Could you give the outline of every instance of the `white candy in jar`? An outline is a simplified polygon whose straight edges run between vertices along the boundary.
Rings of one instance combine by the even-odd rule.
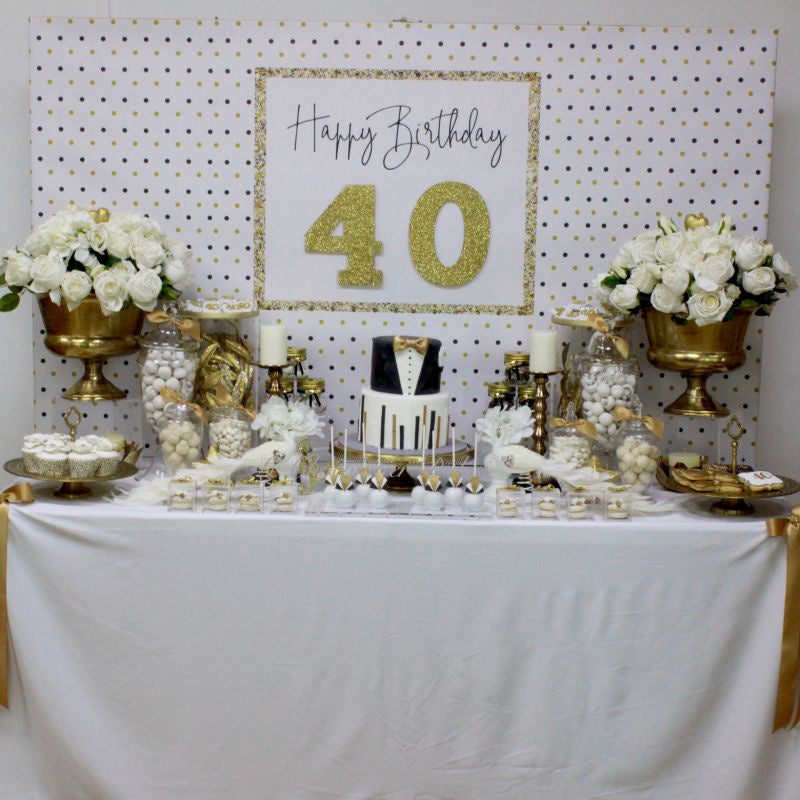
[[[209,440],[221,457],[238,458],[250,449],[251,435],[250,425],[247,421],[230,417],[221,417],[212,420],[209,424]]]
[[[196,369],[196,353],[173,349],[150,346],[146,350],[141,369],[142,397],[146,419],[153,428],[162,416],[161,411],[164,404],[159,395],[161,389],[168,388],[187,397],[192,393]]]
[[[158,433],[159,442],[163,452],[165,462],[173,471],[179,469],[190,466],[201,458],[201,437],[195,425],[188,421],[180,421],[170,420],[161,427]]]
[[[578,435],[564,435],[560,436],[554,436],[550,444],[549,451],[549,457],[556,461],[559,461],[571,464],[577,467],[585,466],[591,460],[591,444],[585,437]]]
[[[629,436],[617,447],[616,453],[619,469],[622,473],[622,482],[638,488],[646,487],[650,482],[657,468],[658,459],[660,452],[658,447],[635,437]]]
[[[581,377],[581,391],[585,418],[595,425],[599,440],[606,445],[616,431],[617,426],[612,417],[613,410],[617,407],[631,408],[633,400],[636,376],[625,372],[623,368],[615,364],[594,366],[591,371]]]

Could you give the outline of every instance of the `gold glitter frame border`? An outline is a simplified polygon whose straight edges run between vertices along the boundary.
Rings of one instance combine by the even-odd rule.
[[[274,68],[260,67],[255,69],[255,149],[254,230],[255,270],[254,282],[255,300],[261,310],[310,310],[355,312],[492,314],[499,315],[531,315],[534,310],[534,284],[536,240],[541,77],[539,72],[523,72],[331,69],[317,68]],[[521,305],[448,304],[372,302],[266,300],[267,279],[265,259],[266,115],[266,96],[267,80],[272,77],[297,78],[327,78],[429,80],[460,80],[528,83],[528,137],[526,185],[525,240],[522,290],[523,300]]]

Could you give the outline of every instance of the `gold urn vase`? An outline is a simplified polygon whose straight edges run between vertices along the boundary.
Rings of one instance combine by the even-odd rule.
[[[730,413],[727,408],[717,403],[707,391],[706,382],[709,376],[714,373],[731,371],[741,366],[746,358],[744,347],[746,334],[752,311],[737,309],[732,319],[699,327],[693,321],[683,325],[674,322],[669,314],[649,308],[644,311],[645,324],[649,343],[647,357],[651,364],[663,370],[680,372],[687,382],[685,392],[665,409],[665,413],[689,416],[712,417],[723,417]]]
[[[75,384],[63,393],[63,397],[70,400],[95,402],[125,398],[125,393],[109,381],[103,373],[103,363],[106,358],[132,354],[139,349],[139,337],[144,321],[144,312],[132,304],[119,312],[107,316],[103,314],[98,299],[93,296],[84,299],[73,311],[69,311],[65,301],[57,305],[46,296],[38,298],[39,305],[45,330],[45,346],[59,356],[81,359],[84,363],[84,374]]]

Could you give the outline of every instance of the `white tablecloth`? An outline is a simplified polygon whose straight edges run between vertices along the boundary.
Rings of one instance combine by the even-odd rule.
[[[800,732],[772,732],[784,595],[785,541],[766,539],[763,521],[674,515],[613,525],[408,519],[215,516],[41,500],[11,510],[8,587],[12,651],[10,711],[0,710],[0,798],[14,800],[549,800],[584,798],[624,800],[796,800],[800,794]]]

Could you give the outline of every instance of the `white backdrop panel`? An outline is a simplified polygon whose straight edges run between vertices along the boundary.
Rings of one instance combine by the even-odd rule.
[[[354,424],[358,391],[367,378],[370,336],[395,330],[441,337],[446,353],[445,379],[459,431],[465,434],[485,405],[484,381],[502,371],[502,351],[526,346],[531,326],[542,322],[553,305],[585,298],[595,271],[602,269],[621,243],[663,213],[677,216],[688,210],[733,214],[743,232],[766,236],[776,38],[773,31],[687,28],[644,28],[386,23],[326,23],[201,20],[48,20],[31,22],[31,74],[33,217],[35,223],[70,201],[143,211],[156,217],[170,233],[190,243],[197,258],[197,294],[253,294],[254,238],[253,224],[255,70],[259,67],[290,68],[536,71],[542,76],[534,316],[530,317],[462,314],[410,315],[385,312],[271,311],[264,319],[285,321],[296,344],[308,344],[311,373],[328,379],[330,413],[338,425]],[[715,380],[720,396],[743,417],[748,430],[742,456],[752,458],[757,422],[761,328],[755,323],[749,339],[748,364],[738,372]],[[57,397],[78,372],[76,362],[64,362],[44,350],[35,320],[36,418],[40,427],[56,426],[66,402]],[[646,365],[640,327],[631,333],[643,367],[642,393],[649,410],[656,411],[675,396],[682,381]],[[667,441],[714,452],[718,424],[675,417],[667,425]],[[138,426],[139,413],[132,401],[85,410],[95,428],[113,424],[132,434]],[[108,369],[135,396],[138,380],[130,360]],[[286,238],[305,232],[299,221]]]

